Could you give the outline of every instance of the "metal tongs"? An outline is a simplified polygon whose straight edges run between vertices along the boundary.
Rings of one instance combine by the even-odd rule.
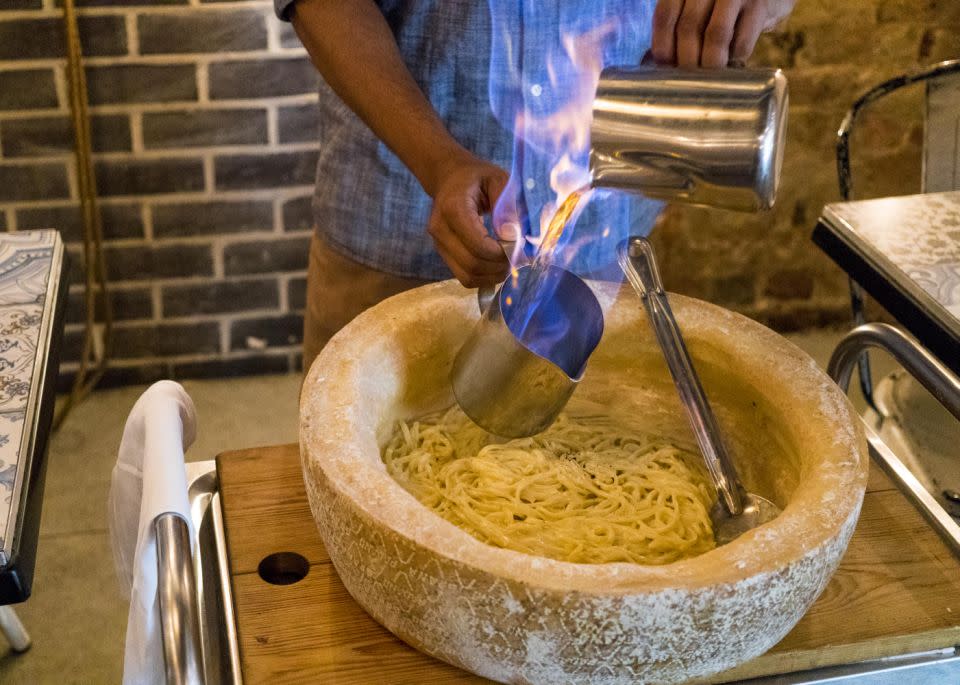
[[[751,529],[775,518],[781,512],[775,504],[744,489],[731,458],[725,446],[715,417],[699,379],[668,301],[659,273],[651,244],[644,237],[632,236],[618,246],[618,261],[627,278],[640,297],[666,361],[710,475],[719,495],[718,502],[711,512],[715,538],[718,544],[726,544]]]

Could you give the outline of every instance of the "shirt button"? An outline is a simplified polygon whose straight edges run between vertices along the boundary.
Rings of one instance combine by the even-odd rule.
[[[536,187],[536,183],[535,179],[531,178],[527,178],[525,182],[525,186],[528,190],[532,190]]]
[[[543,90],[541,84],[535,84],[530,87],[530,92],[533,97],[538,97],[542,94]]]

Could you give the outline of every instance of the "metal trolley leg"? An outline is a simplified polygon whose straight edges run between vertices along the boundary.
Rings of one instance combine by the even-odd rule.
[[[864,350],[870,347],[882,349],[889,353],[941,403],[954,417],[960,420],[960,379],[909,335],[890,325],[873,323],[860,326],[852,331],[839,343],[828,364],[828,373],[844,391],[848,390],[853,369]],[[923,486],[913,474],[870,427],[865,426],[871,455],[914,504],[953,550],[960,556],[960,526]]]
[[[0,606],[0,630],[6,638],[15,652],[23,652],[29,649],[31,645],[31,639],[20,619],[12,607],[8,606]]]

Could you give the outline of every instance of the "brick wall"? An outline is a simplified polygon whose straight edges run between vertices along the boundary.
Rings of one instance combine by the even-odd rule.
[[[90,91],[97,176],[103,211],[112,302],[118,318],[111,382],[135,382],[170,375],[180,377],[289,370],[297,368],[310,216],[309,203],[316,154],[315,75],[289,26],[274,20],[268,0],[78,0]],[[671,209],[655,234],[668,287],[739,310],[783,330],[847,320],[846,277],[809,242],[809,234],[823,204],[838,199],[833,153],[834,133],[848,105],[867,87],[905,69],[960,55],[960,4],[953,0],[799,0],[794,15],[782,29],[761,39],[754,62],[785,67],[791,84],[790,126],[782,194],[774,212],[756,217],[699,209]],[[78,256],[80,229],[67,109],[59,0],[4,0],[0,5],[0,230],[58,227]],[[920,92],[901,95],[865,119],[855,142],[859,188],[869,195],[912,192],[920,186]],[[66,355],[76,359],[84,310],[77,285],[72,288]]]
[[[783,331],[850,320],[846,276],[810,242],[810,234],[824,204],[840,200],[835,163],[835,134],[847,110],[859,94],[887,78],[918,66],[960,57],[960,2],[947,0],[798,0],[794,13],[782,29],[761,38],[753,63],[783,67],[790,83],[790,117],[781,191],[774,211],[754,217],[706,209],[674,208],[668,211],[654,237],[660,253],[667,287],[735,309]],[[855,190],[860,197],[907,194],[920,190],[923,90],[917,86],[875,106],[858,122],[852,142]]]
[[[78,0],[79,26],[86,61],[97,181],[105,231],[107,268],[116,323],[113,364],[107,382],[139,382],[166,376],[185,377],[298,369],[307,253],[311,222],[309,204],[317,155],[316,75],[290,26],[274,19],[270,1],[201,2],[197,0]],[[59,0],[4,0],[0,5],[0,229],[59,228],[79,265],[81,231],[66,90],[62,13]],[[80,269],[74,269],[65,341],[65,375],[77,367],[84,315]]]

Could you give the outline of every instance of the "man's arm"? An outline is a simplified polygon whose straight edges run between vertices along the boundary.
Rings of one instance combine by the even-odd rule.
[[[298,0],[293,6],[290,18],[297,33],[322,76],[336,93],[407,166],[435,202],[428,230],[439,252],[459,280],[466,286],[494,285],[505,275],[508,265],[505,255],[497,242],[488,236],[480,217],[491,210],[507,179],[507,174],[500,168],[474,156],[452,137],[404,64],[388,24],[372,0]]]

